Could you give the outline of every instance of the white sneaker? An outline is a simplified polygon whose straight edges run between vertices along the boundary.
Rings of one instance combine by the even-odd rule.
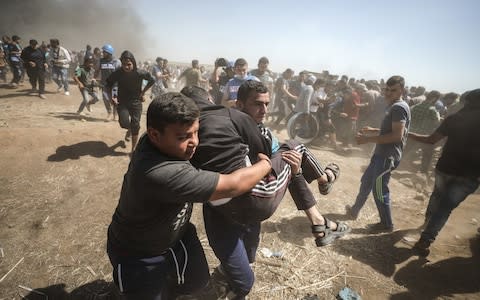
[[[47,97],[43,94],[39,94],[39,97],[42,99],[46,99]]]
[[[70,95],[69,91],[65,91],[64,95],[69,96]]]
[[[58,93],[61,92],[62,88],[63,90],[63,85],[62,85],[58,87],[57,90]]]

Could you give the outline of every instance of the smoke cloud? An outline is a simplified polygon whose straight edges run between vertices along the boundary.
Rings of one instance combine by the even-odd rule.
[[[21,46],[26,46],[31,38],[48,43],[50,38],[58,38],[62,46],[70,50],[83,50],[88,43],[93,47],[100,47],[109,42],[115,49],[115,56],[119,57],[122,51],[128,49],[138,58],[145,57],[147,51],[145,47],[149,40],[142,19],[127,0],[84,0],[80,1],[72,0],[24,0],[20,1],[2,1],[0,16],[0,30],[2,35],[18,35],[22,38]]]

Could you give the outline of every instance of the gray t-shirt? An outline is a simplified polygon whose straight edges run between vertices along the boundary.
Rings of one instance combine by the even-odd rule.
[[[408,135],[410,124],[411,117],[410,112],[409,106],[405,101],[401,100],[401,101],[396,102],[386,109],[385,116],[382,121],[380,129],[380,135],[385,135],[392,132],[392,123],[397,122],[405,123],[405,128],[403,136],[402,141],[398,143],[378,144],[376,145],[374,153],[379,156],[386,157],[386,158],[391,157],[398,162],[401,159],[403,151]]]
[[[214,172],[199,170],[192,166],[189,161],[175,159],[166,156],[159,152],[150,142],[145,134],[140,140],[124,178],[120,198],[109,228],[109,242],[122,253],[128,256],[146,257],[158,255],[174,245],[183,235],[190,219],[194,202],[206,202],[214,192],[218,182],[219,174]]]

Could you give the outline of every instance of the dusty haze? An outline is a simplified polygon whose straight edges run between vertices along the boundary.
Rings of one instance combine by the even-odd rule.
[[[145,47],[149,40],[141,18],[134,10],[131,4],[125,0],[107,0],[103,1],[95,0],[72,1],[52,0],[23,0],[21,1],[2,1],[0,16],[0,34],[5,35],[18,35],[22,38],[21,45],[26,47],[29,39],[37,39],[40,43],[44,41],[48,42],[50,38],[58,38],[62,46],[72,50],[80,50],[85,49],[86,44],[100,47],[109,42],[115,49],[116,56],[120,55],[121,51],[128,49],[140,58],[147,55]]]

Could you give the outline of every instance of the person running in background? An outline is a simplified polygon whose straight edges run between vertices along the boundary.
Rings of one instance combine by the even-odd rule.
[[[83,99],[77,111],[77,114],[80,115],[86,107],[89,112],[91,112],[90,105],[98,101],[98,95],[94,88],[98,85],[95,78],[94,57],[91,55],[84,58],[84,64],[76,68],[74,77],[73,78],[77,84],[80,90]],[[89,100],[91,96],[92,100]]]
[[[115,121],[116,111],[116,105],[114,105],[110,97],[106,87],[107,83],[106,82],[107,78],[117,69],[121,68],[121,62],[113,56],[114,52],[114,48],[109,44],[105,44],[102,48],[102,57],[99,62],[99,67],[95,71],[95,78],[100,78],[100,84],[99,84],[102,89],[102,97],[107,113],[107,120],[110,120],[110,116]],[[90,102],[90,104],[95,104],[98,100],[98,98],[93,98]]]
[[[134,56],[130,51],[125,50],[120,57],[122,67],[111,74],[106,80],[106,88],[109,96],[116,105],[119,118],[119,123],[122,128],[127,129],[125,140],[132,140],[131,155],[132,155],[138,140],[142,110],[142,104],[145,100],[144,96],[146,91],[152,87],[155,82],[155,80],[150,73],[144,70],[138,70]],[[118,83],[118,95],[112,98],[112,88]],[[146,86],[142,88],[143,80],[147,81]]]
[[[13,78],[11,82],[11,87],[17,87],[21,80],[23,71],[21,58],[22,48],[20,45],[20,37],[16,35],[12,36],[11,42],[8,45],[8,53],[10,65],[13,74]]]
[[[52,60],[53,67],[52,68],[52,73],[53,79],[58,86],[57,92],[60,92],[63,87],[65,96],[70,95],[69,89],[68,78],[68,71],[70,64],[72,60],[68,50],[61,46],[58,39],[50,39],[51,53],[48,58]]]
[[[47,66],[45,53],[38,46],[38,42],[33,39],[29,41],[29,46],[23,49],[21,56],[23,62],[24,62],[26,71],[32,88],[31,93],[35,95],[38,93],[38,96],[42,99],[46,99],[45,92],[45,75]],[[37,88],[37,82],[38,84],[38,91]]]

